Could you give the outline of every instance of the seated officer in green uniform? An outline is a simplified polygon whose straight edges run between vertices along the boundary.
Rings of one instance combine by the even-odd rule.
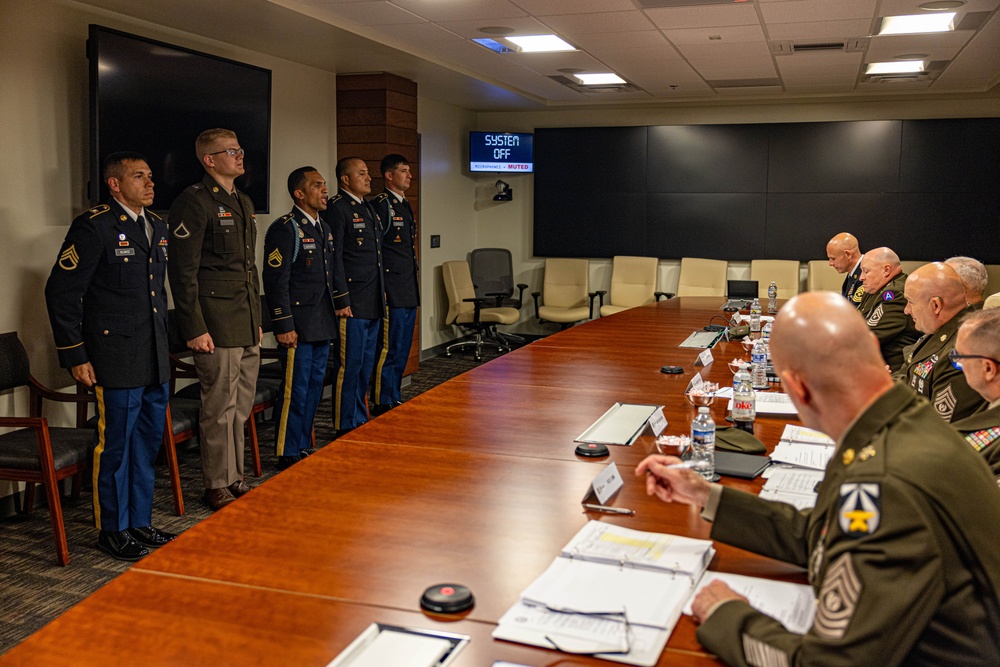
[[[950,356],[951,363],[961,369],[970,387],[982,396],[989,404],[987,408],[964,419],[952,423],[952,427],[957,430],[974,449],[983,455],[1000,484],[1000,308],[977,311],[964,317],[958,331],[955,345]]]
[[[859,309],[878,340],[883,358],[891,370],[896,370],[903,364],[903,348],[916,342],[920,336],[910,316],[904,312],[907,302],[904,292],[904,285],[907,275],[902,270],[898,255],[886,246],[867,252],[861,262],[861,274],[865,295]]]
[[[984,405],[983,399],[970,388],[962,372],[954,368],[948,359],[948,355],[955,345],[955,338],[963,313],[973,310],[967,306],[964,284],[951,266],[938,262],[919,267],[906,279],[905,288],[908,300],[905,312],[911,316],[918,331],[925,334],[905,356],[904,364],[897,373],[912,389],[929,400],[942,418],[949,422],[962,419],[980,410]]]
[[[988,282],[988,273],[984,264],[973,258],[964,256],[956,256],[948,259],[943,262],[956,270],[965,287],[967,304],[977,309],[982,309],[984,301],[984,295]]]
[[[925,400],[889,376],[863,318],[841,296],[828,292],[811,292],[794,297],[780,311],[773,326],[771,349],[775,369],[805,425],[834,437],[838,446],[818,490],[815,508],[807,511],[703,480],[694,470],[670,468],[677,457],[651,455],[637,467],[636,474],[645,477],[647,492],[663,500],[702,507],[702,518],[712,521],[711,538],[806,568],[817,599],[813,626],[803,635],[788,632],[778,621],[756,610],[721,581],[711,581],[692,602],[701,644],[728,664],[744,666],[833,665],[1000,665],[1000,549],[996,549],[994,533],[1000,519],[1000,494],[987,464],[936,413]]]

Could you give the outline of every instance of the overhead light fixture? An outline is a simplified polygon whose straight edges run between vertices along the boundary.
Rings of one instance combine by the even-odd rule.
[[[917,15],[891,16],[882,18],[881,25],[878,35],[916,34],[954,31],[954,24],[955,12],[948,13]]]
[[[615,85],[628,83],[623,78],[613,73],[577,73],[572,75],[579,80],[583,85]]]
[[[905,61],[885,62],[871,63],[867,66],[866,73],[868,75],[919,73],[925,71],[924,61],[920,60],[914,60],[912,61]]]
[[[928,11],[946,11],[959,8],[965,4],[965,2],[960,0],[939,0],[920,4],[918,8]]]
[[[498,53],[508,53],[513,51],[514,49],[499,42],[493,39],[487,38],[474,38],[472,41]]]
[[[506,40],[516,45],[519,51],[523,53],[554,52],[576,51],[577,49],[557,36],[550,34],[548,35],[512,36],[505,37]]]

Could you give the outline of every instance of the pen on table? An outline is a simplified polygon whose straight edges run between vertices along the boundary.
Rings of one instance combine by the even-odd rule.
[[[583,503],[583,507],[590,510],[627,515],[634,515],[636,511],[629,509],[587,503]]]
[[[697,461],[690,460],[664,466],[669,469],[689,469],[700,470],[706,468],[707,466],[706,462],[702,461]]]

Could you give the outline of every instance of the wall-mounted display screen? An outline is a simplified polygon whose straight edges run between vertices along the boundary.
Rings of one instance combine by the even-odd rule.
[[[529,173],[533,172],[533,135],[529,133],[481,132],[470,132],[470,172],[518,172]]]

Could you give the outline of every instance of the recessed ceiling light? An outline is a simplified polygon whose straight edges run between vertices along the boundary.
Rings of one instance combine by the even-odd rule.
[[[501,26],[486,26],[478,29],[479,32],[484,34],[506,36],[516,31],[512,28]]]
[[[885,62],[871,63],[867,66],[866,74],[870,75],[875,74],[889,74],[912,73],[925,72],[924,62],[920,60],[912,61]]]
[[[478,44],[498,53],[508,53],[513,51],[514,49],[493,39],[487,38],[476,38],[471,40]]]
[[[963,1],[957,0],[942,0],[938,1],[927,2],[919,5],[919,8],[928,11],[946,11],[959,8],[965,4]]]
[[[583,85],[610,85],[623,84],[627,83],[623,78],[613,73],[579,73],[574,75]]]
[[[930,54],[924,53],[914,53],[910,54],[901,54],[892,57],[896,60],[922,60],[928,58]]]
[[[576,51],[576,48],[555,35],[539,35],[508,37],[504,38],[517,46],[519,51],[523,53],[552,52]]]
[[[955,12],[939,14],[892,16],[882,18],[879,35],[932,33],[953,31]]]

